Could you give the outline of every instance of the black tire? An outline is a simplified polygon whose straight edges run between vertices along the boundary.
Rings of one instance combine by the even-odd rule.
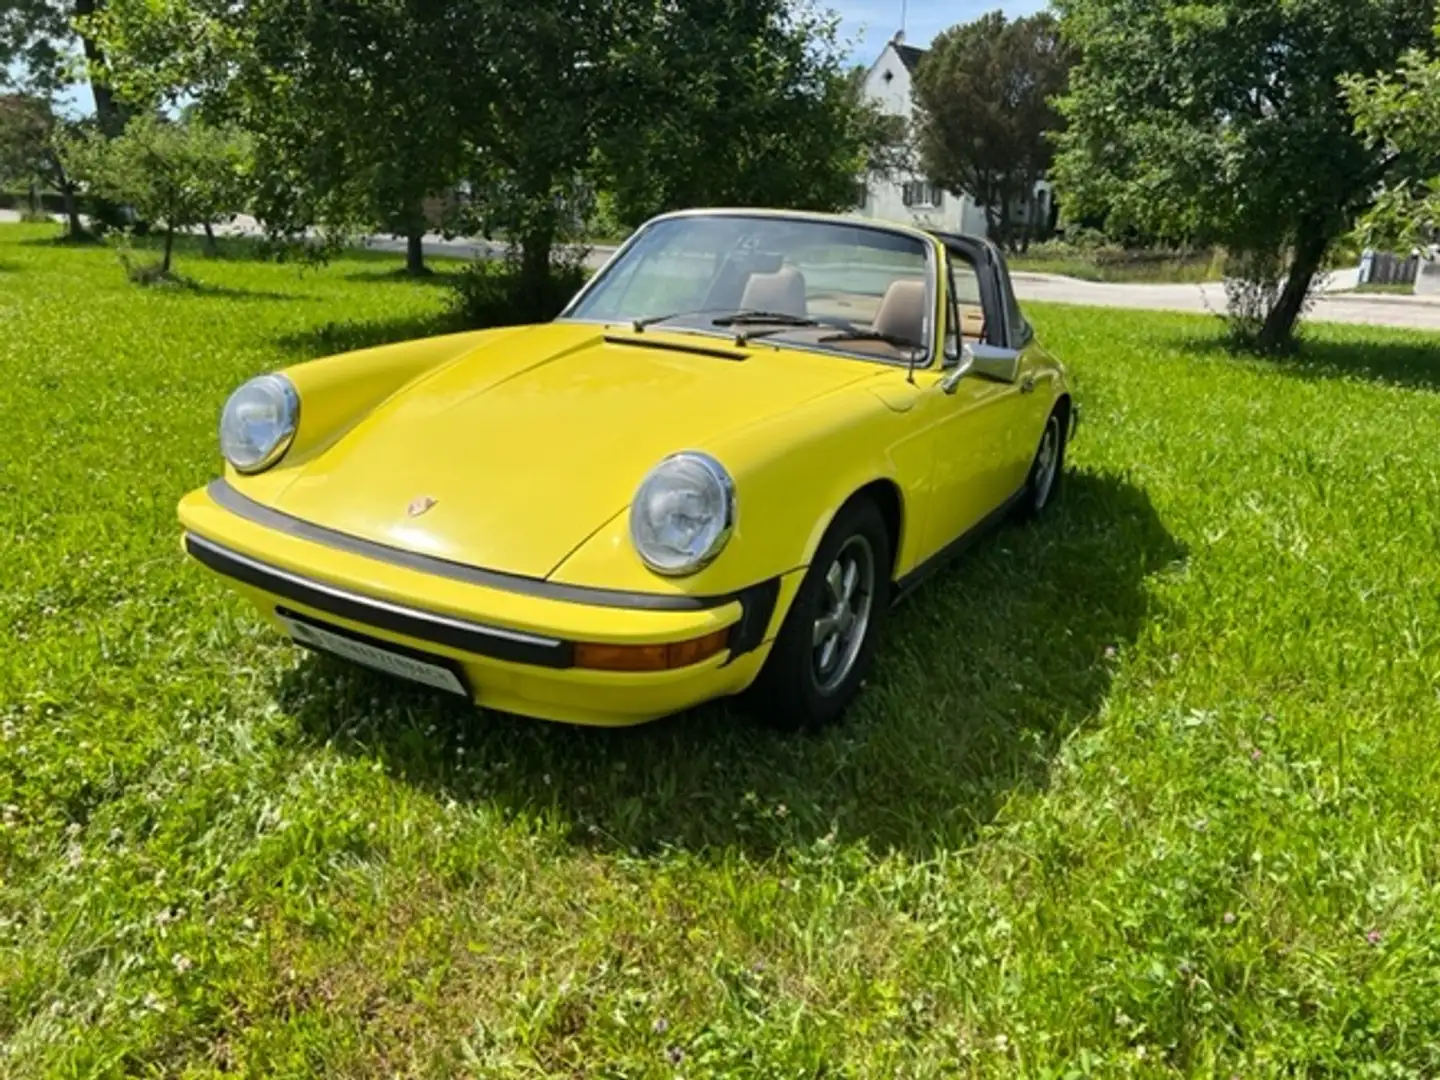
[[[1036,519],[1059,497],[1062,484],[1067,443],[1067,416],[1062,404],[1053,411],[1047,421],[1020,499],[1016,507],[1016,516],[1023,520]],[[1047,453],[1053,453],[1053,457],[1047,458]]]
[[[889,608],[893,562],[889,533],[877,504],[862,495],[844,506],[827,531],[794,599],[762,672],[748,693],[747,709],[770,725],[785,731],[815,730],[838,721],[855,698],[870,667]],[[857,564],[856,597],[864,590],[863,572],[857,568],[867,549],[872,563],[867,610],[863,624],[846,600],[838,601],[851,612],[850,627],[860,636],[852,654],[836,611],[840,610],[829,578],[832,568],[841,567],[842,586],[850,563]],[[835,621],[835,652],[827,654],[828,644],[815,644],[823,621]],[[835,657],[827,677],[822,660],[826,654]]]

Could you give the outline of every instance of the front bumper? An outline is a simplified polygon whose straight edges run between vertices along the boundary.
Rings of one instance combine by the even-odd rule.
[[[515,579],[340,536],[250,502],[222,482],[187,496],[179,506],[186,551],[248,597],[271,622],[284,629],[275,609],[284,608],[338,627],[459,664],[478,706],[555,720],[611,727],[643,722],[746,689],[758,673],[802,574],[796,571],[731,596],[705,598],[615,593]],[[574,665],[576,644],[651,645],[687,641],[728,629],[727,649],[693,666],[662,671],[625,672],[582,669]]]

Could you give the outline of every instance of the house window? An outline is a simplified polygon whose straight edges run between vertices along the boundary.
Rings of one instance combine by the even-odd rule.
[[[932,183],[921,181],[911,181],[903,184],[902,191],[902,198],[905,206],[916,209],[937,209],[943,206],[944,191]]]
[[[868,189],[868,183],[862,182],[857,183],[854,193],[854,205],[861,210],[865,209],[868,203],[869,194]]]

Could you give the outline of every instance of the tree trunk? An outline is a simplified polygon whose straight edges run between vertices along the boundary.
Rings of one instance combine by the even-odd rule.
[[[1293,345],[1294,331],[1316,275],[1319,271],[1330,243],[1330,236],[1317,231],[1300,237],[1285,285],[1278,301],[1268,314],[1257,341],[1258,348],[1264,353],[1277,353],[1288,351]]]
[[[203,226],[204,232],[204,248],[206,256],[212,258],[216,256],[217,252],[217,244],[211,221],[206,221]]]
[[[81,40],[85,57],[91,72],[90,81],[96,106],[96,116],[102,132],[108,137],[114,137],[123,131],[127,118],[126,112],[116,99],[110,87],[94,79],[93,70],[103,63],[104,58],[97,42],[88,36],[82,36]],[[104,7],[104,0],[75,0],[74,13],[77,17],[89,16]]]
[[[999,243],[1001,234],[1001,223],[996,215],[993,195],[987,197],[987,201],[982,206],[986,222],[987,238],[993,242]]]
[[[522,314],[525,321],[542,321],[551,318],[556,313],[549,310],[553,303],[551,296],[551,258],[554,240],[553,228],[547,227],[538,227],[522,238],[520,269],[520,289],[523,302],[527,310]]]
[[[413,230],[407,233],[406,266],[407,275],[418,277],[426,275],[429,271],[424,262],[423,239],[423,232]]]
[[[84,229],[79,216],[77,199],[73,184],[65,183],[61,188],[66,216],[68,220],[69,236],[70,240],[80,240],[84,235]]]
[[[169,275],[171,267],[174,234],[174,230],[173,226],[167,223],[161,268],[162,275]]]

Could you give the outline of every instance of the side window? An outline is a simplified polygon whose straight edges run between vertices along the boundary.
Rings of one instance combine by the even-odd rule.
[[[946,326],[944,348],[944,365],[949,366],[959,362],[962,343],[962,323],[959,311],[958,298],[954,272],[954,260],[952,256],[948,272],[948,301],[946,315]]]
[[[1033,329],[1020,311],[1007,265],[1002,254],[997,251],[995,255],[998,265],[1006,321],[1009,333],[1009,343],[1012,348],[1024,348],[1033,337]]]
[[[964,252],[949,247],[949,288],[950,302],[947,321],[946,356],[958,358],[961,346],[967,343],[980,343],[986,339],[986,317],[978,273]]]

